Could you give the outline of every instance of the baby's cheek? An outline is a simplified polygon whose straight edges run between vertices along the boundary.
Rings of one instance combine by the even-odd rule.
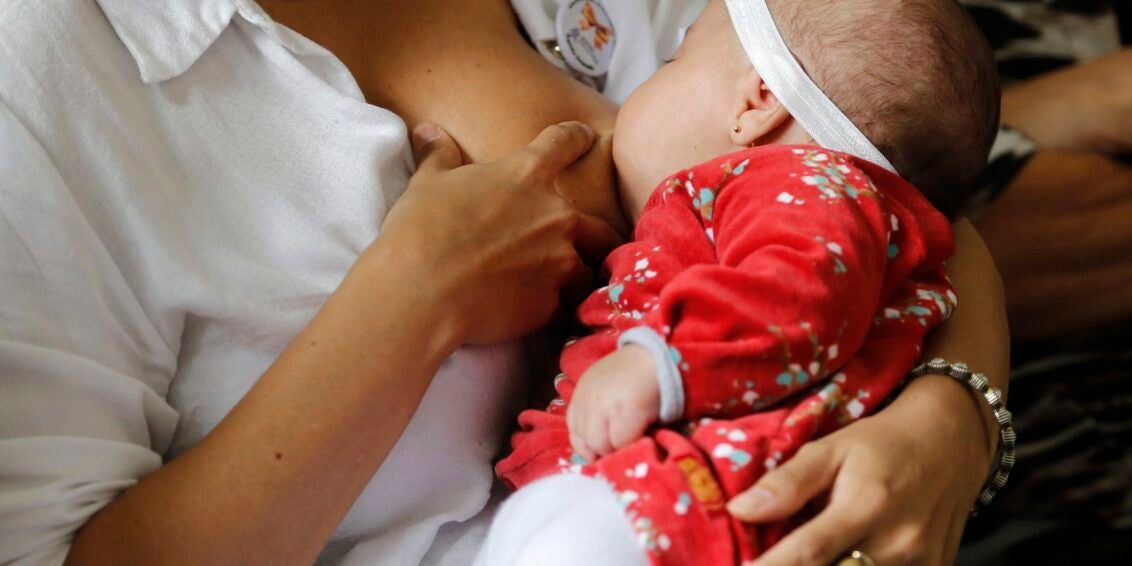
[[[614,157],[619,179],[618,185],[621,208],[631,224],[635,224],[655,186],[651,179],[653,174],[649,170],[648,156],[642,151],[627,150],[618,157],[619,152],[615,142]]]
[[[665,76],[648,82],[633,94],[622,109],[615,128],[614,157],[621,181],[622,206],[635,219],[658,184],[674,173],[729,151],[727,129],[719,126],[718,108],[726,104],[710,102],[712,90],[689,86],[685,81],[675,80],[681,73],[668,71],[666,66]],[[679,62],[669,65],[676,67]]]

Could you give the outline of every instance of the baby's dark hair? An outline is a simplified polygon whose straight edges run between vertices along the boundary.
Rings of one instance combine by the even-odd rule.
[[[987,160],[998,127],[1000,110],[1000,87],[992,51],[976,24],[956,0],[840,0],[828,3],[799,0],[768,0],[768,5],[787,44],[814,81],[887,158],[906,179],[918,187],[936,207],[952,218],[969,199]]]

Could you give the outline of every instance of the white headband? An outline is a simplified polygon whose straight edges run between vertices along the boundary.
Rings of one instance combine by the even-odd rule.
[[[791,53],[780,33],[765,0],[725,0],[735,30],[753,65],[769,88],[800,125],[823,147],[857,156],[877,164],[893,172],[897,172],[890,162],[821,90],[811,79]]]

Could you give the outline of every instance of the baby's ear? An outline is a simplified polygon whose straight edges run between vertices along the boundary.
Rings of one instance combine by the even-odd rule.
[[[751,66],[741,77],[736,94],[737,102],[735,106],[738,110],[735,126],[732,130],[731,137],[736,146],[750,147],[770,143],[781,129],[791,123],[793,119],[788,110],[783,106],[778,98],[769,88],[758,72]]]

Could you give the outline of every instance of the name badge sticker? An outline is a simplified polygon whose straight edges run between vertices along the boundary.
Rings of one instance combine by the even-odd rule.
[[[601,77],[608,73],[617,38],[612,21],[600,0],[561,0],[556,20],[556,26],[559,47],[564,60],[571,69],[581,74],[593,77]]]

